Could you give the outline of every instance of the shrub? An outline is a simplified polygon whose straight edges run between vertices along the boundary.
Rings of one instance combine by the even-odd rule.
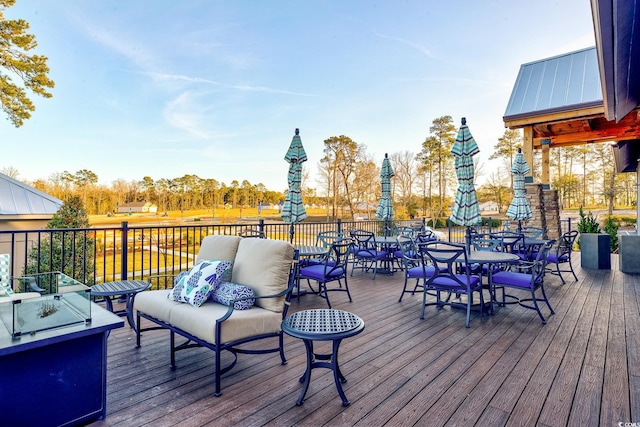
[[[610,239],[611,251],[612,253],[616,251],[618,247],[618,238],[617,234],[619,226],[617,222],[612,216],[608,216],[605,222],[604,231],[610,235]]]
[[[596,219],[590,210],[588,214],[584,214],[582,206],[580,207],[579,212],[580,219],[577,225],[578,231],[581,233],[600,233],[601,229],[599,224]]]

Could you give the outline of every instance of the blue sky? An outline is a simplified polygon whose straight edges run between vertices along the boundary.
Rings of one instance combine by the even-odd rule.
[[[494,145],[504,132],[503,116],[521,64],[595,45],[589,0],[381,1],[307,0],[303,1],[119,0],[18,0],[15,6],[5,11],[5,17],[27,19],[38,42],[37,52],[48,57],[55,88],[51,99],[32,96],[37,110],[21,128],[14,128],[8,120],[0,120],[1,168],[14,167],[22,180],[44,179],[57,172],[88,169],[97,174],[100,183],[108,184],[117,179],[137,181],[148,175],[156,180],[192,174],[228,183],[245,179],[281,192],[287,188],[287,164],[283,159],[296,127],[308,154],[309,186],[314,187],[315,168],[322,156],[323,140],[341,134],[367,146],[367,152],[381,163],[385,152],[419,152],[434,118],[451,114],[457,128],[463,116],[479,146],[485,176],[494,166],[487,162]]]

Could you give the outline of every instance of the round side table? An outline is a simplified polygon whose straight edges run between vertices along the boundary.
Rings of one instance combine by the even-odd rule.
[[[365,326],[363,320],[355,314],[341,310],[327,309],[316,309],[297,312],[285,318],[281,325],[283,332],[293,337],[302,339],[305,345],[307,357],[307,364],[305,372],[299,381],[304,385],[295,404],[302,405],[309,386],[312,368],[327,368],[333,371],[335,384],[342,401],[343,406],[348,406],[349,402],[342,388],[342,383],[346,383],[347,379],[341,373],[338,362],[338,351],[341,341],[345,338],[354,336],[362,332]],[[315,354],[313,348],[313,341],[332,341],[332,354]]]

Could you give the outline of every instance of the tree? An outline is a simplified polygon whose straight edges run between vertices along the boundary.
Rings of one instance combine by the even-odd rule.
[[[89,224],[87,213],[79,196],[72,196],[61,207],[48,223],[46,228],[54,230],[61,229],[81,229],[74,233],[51,232],[50,236],[45,237],[35,246],[31,250],[28,257],[25,275],[59,271],[88,285],[94,284],[94,254],[95,240],[92,232],[88,230]],[[39,285],[52,292],[56,292],[55,282],[46,277]]]
[[[34,54],[30,56],[27,52],[37,47],[35,36],[26,32],[30,27],[28,23],[22,19],[14,20],[5,20],[3,11],[15,4],[15,0],[0,0],[0,106],[15,127],[23,126],[24,120],[31,118],[31,112],[35,111],[35,107],[27,95],[26,89],[46,98],[50,98],[52,94],[46,90],[54,87],[54,82],[46,76],[50,71],[47,65],[47,57]],[[24,87],[17,85],[12,77],[22,80]],[[9,71],[5,74],[2,69]]]
[[[12,178],[17,179],[18,179],[19,175],[19,171],[15,168],[11,166],[7,167],[5,167],[1,169],[0,168],[0,173],[2,173]]]
[[[338,201],[339,189],[337,181],[339,177],[341,187],[344,191],[345,200],[349,208],[351,215],[353,215],[353,201],[350,193],[351,189],[351,185],[357,164],[362,158],[364,147],[360,145],[347,136],[341,135],[342,136],[329,138],[324,141],[325,148],[323,149],[325,155],[321,161],[328,168],[332,170],[331,174],[333,181],[332,185],[333,193],[333,215],[335,218]]]
[[[434,168],[438,182],[438,209],[436,213],[436,217],[442,216],[444,211],[444,203],[447,186],[447,180],[450,174],[452,159],[450,152],[452,146],[455,141],[455,127],[451,116],[446,115],[433,120],[432,125],[429,130],[431,135],[422,143],[422,150],[419,157],[425,168]],[[429,194],[433,194],[430,189]]]
[[[510,172],[513,166],[513,162],[519,148],[522,148],[522,137],[519,130],[511,129],[506,129],[502,137],[498,139],[498,143],[494,147],[494,153],[489,158],[489,160],[502,159],[504,160],[509,172]],[[513,176],[510,176],[511,184],[510,186],[513,192]]]

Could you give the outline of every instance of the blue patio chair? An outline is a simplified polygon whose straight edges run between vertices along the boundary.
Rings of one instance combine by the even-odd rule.
[[[352,245],[351,241],[342,240],[333,243],[324,263],[304,267],[299,270],[299,278],[311,280],[318,282],[318,290],[317,294],[321,297],[326,299],[329,308],[331,309],[331,305],[328,292],[342,291],[347,293],[350,302],[353,302],[348,288],[347,277],[347,264]],[[340,287],[329,289],[326,284],[337,281]],[[344,287],[342,287],[342,281],[344,281]]]
[[[470,268],[463,268],[464,273],[456,273],[455,264],[460,264],[464,267],[468,267],[467,252],[464,244],[444,242],[429,242],[421,245],[419,249],[430,258],[433,265],[446,267],[434,269],[434,274],[425,281],[423,292],[423,299],[420,319],[424,319],[425,307],[428,305],[426,301],[428,291],[435,291],[437,299],[436,305],[440,308],[450,302],[441,300],[440,292],[445,291],[451,294],[466,295],[466,319],[465,326],[469,328],[471,308],[473,304],[473,294],[478,292],[480,301],[480,313],[484,313],[484,300],[481,281],[479,276],[471,274]]]
[[[500,242],[499,247],[502,251],[516,254],[524,261],[531,261],[531,255],[525,244],[525,237],[522,233],[507,231],[500,231],[491,233],[489,238],[501,241]]]
[[[265,238],[265,236],[264,232],[259,230],[247,228],[243,230],[238,233],[238,236],[245,238]]]
[[[571,257],[575,241],[579,233],[577,230],[574,230],[563,233],[559,240],[555,250],[550,252],[547,258],[548,270],[551,274],[558,275],[561,279],[564,285],[566,282],[562,275],[562,272],[570,272],[573,276],[576,282],[578,279],[573,269]],[[568,266],[568,268],[561,269],[561,266]],[[548,265],[553,264],[555,265],[552,267]]]
[[[329,250],[332,244],[339,241],[343,239],[343,234],[335,230],[331,230],[327,231],[319,232],[316,237],[316,246],[322,247]],[[326,262],[327,260],[325,256],[321,256],[323,257],[300,259],[300,263],[301,267],[320,264]]]
[[[548,255],[551,247],[556,241],[550,240],[543,245],[538,252],[536,259],[528,264],[522,263],[519,268],[528,267],[521,272],[515,271],[502,271],[492,274],[491,282],[491,286],[499,286],[512,288],[530,292],[531,298],[520,298],[518,302],[523,307],[536,310],[543,324],[546,324],[546,320],[541,311],[538,302],[545,302],[551,314],[555,314],[546,295],[544,288],[544,278]],[[541,293],[541,297],[535,296],[538,289]],[[502,306],[506,303],[503,297]]]
[[[435,267],[429,263],[429,262],[418,249],[414,240],[404,237],[398,237],[398,246],[402,255],[401,260],[403,265],[404,279],[403,289],[398,302],[401,302],[405,293],[410,293],[414,295],[417,289],[424,286],[424,281],[435,273]],[[413,290],[407,290],[407,284],[410,279],[416,280]]]
[[[353,264],[351,272],[351,277],[356,268],[359,268],[365,272],[373,269],[373,279],[375,280],[376,274],[378,267],[378,261],[387,259],[388,252],[383,250],[379,250],[376,242],[374,233],[363,230],[352,230],[350,233],[354,246],[352,250]]]
[[[539,227],[538,227],[529,226],[527,227],[522,228],[522,234],[524,234],[526,238],[541,239],[543,238],[544,230],[543,228]]]

